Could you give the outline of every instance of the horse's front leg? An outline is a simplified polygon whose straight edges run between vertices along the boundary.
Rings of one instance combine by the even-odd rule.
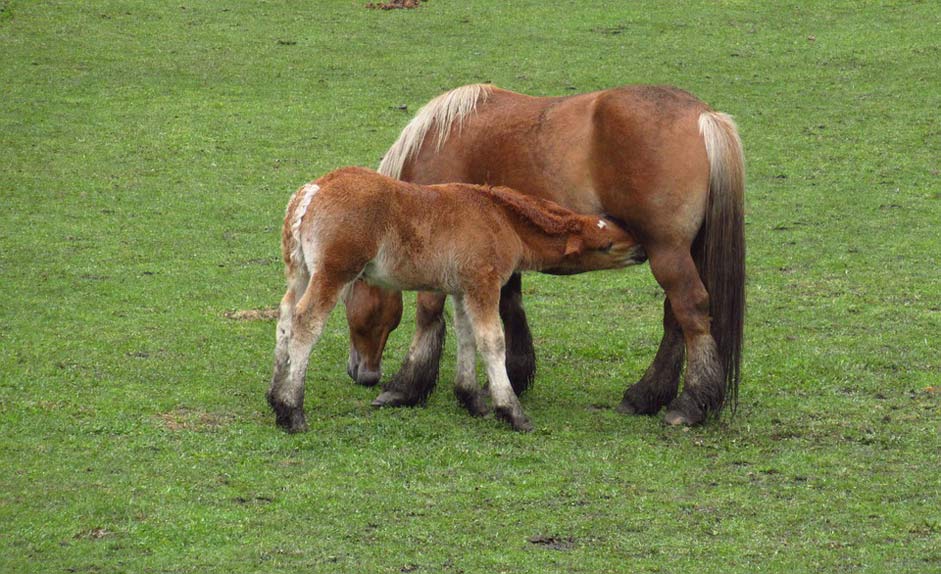
[[[527,390],[531,385],[534,379],[536,370],[536,360],[531,333],[522,303],[521,282],[521,273],[514,273],[501,290],[499,312],[503,322],[506,345],[506,368],[508,376],[515,393],[519,395]]]
[[[476,376],[476,349],[474,329],[466,309],[463,295],[457,295],[452,298],[455,310],[454,321],[457,338],[457,365],[454,391],[458,400],[468,411],[472,416],[484,416],[488,410],[484,392],[477,383]]]
[[[677,395],[685,353],[685,344],[682,330],[672,311],[669,299],[664,302],[663,336],[655,358],[639,381],[626,389],[617,411],[628,414],[653,415],[658,413],[662,407],[668,405]]]
[[[383,391],[372,403],[375,407],[394,406],[414,406],[425,402],[437,383],[440,359],[445,339],[445,323],[443,313],[446,297],[443,293],[427,292],[420,292],[417,297],[416,330],[406,358],[399,370],[390,381],[383,385]]]
[[[530,432],[533,427],[525,414],[508,378],[505,363],[505,341],[499,318],[497,292],[494,287],[493,293],[478,290],[466,294],[464,304],[473,327],[477,347],[483,358],[486,365],[490,391],[495,415],[510,424],[516,431]]]

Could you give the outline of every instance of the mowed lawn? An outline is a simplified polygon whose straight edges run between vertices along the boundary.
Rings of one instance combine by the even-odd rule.
[[[941,43],[941,5],[934,2],[634,2],[430,0],[414,10],[369,10],[364,0],[232,2],[0,1],[0,572],[308,572],[583,573],[941,572]],[[521,436],[493,420],[467,417],[452,396],[454,337],[450,335],[439,388],[425,409],[375,410],[368,405],[379,391],[355,386],[344,373],[348,340],[341,306],[312,357],[307,389],[308,434],[290,436],[277,429],[264,399],[274,342],[274,321],[233,319],[232,312],[273,308],[284,289],[277,242],[286,199],[303,183],[344,164],[374,167],[415,110],[444,89],[484,81],[528,94],[569,94],[629,83],[668,83],[687,89],[738,120],[747,157],[748,310],[741,402],[736,416],[693,429],[664,427],[658,417],[624,417],[613,410],[626,386],[641,376],[659,344],[662,294],[646,267],[571,277],[525,276],[524,294],[540,360],[537,382],[522,401],[537,430]],[[413,333],[412,296],[385,355],[385,378],[395,371]]]

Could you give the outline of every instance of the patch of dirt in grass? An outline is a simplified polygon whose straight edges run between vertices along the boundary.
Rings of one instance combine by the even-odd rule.
[[[392,9],[411,9],[419,7],[424,0],[392,0],[385,2],[373,2],[367,3],[365,7],[369,9],[391,10]]]
[[[274,502],[274,498],[267,496],[260,496],[246,497],[240,496],[233,499],[233,502],[240,505],[259,504],[268,504]]]
[[[12,0],[0,0],[0,23],[2,23],[13,19],[13,4]]]
[[[575,539],[570,536],[560,537],[562,536],[547,536],[541,535],[539,536],[528,537],[527,541],[532,544],[548,549],[565,551],[573,549],[575,544]]]
[[[172,431],[189,431],[202,432],[215,430],[228,423],[232,417],[224,414],[211,413],[185,407],[179,407],[170,411],[156,415],[156,418],[165,429]]]
[[[226,318],[239,321],[252,321],[277,319],[279,311],[275,308],[267,308],[265,309],[256,309],[233,311],[226,312],[223,314]]]
[[[91,529],[80,532],[73,536],[74,539],[81,539],[98,540],[115,534],[103,528],[93,528]]]

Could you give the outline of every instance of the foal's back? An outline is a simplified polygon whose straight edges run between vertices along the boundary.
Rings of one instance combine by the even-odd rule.
[[[303,223],[305,231],[313,237],[322,262],[332,268],[341,268],[349,275],[361,275],[369,282],[397,290],[439,290],[447,292],[461,291],[483,271],[493,269],[504,282],[519,262],[521,244],[505,215],[484,190],[472,185],[460,184],[421,186],[392,179],[364,168],[342,168],[316,180],[320,188],[310,203],[309,214]]]

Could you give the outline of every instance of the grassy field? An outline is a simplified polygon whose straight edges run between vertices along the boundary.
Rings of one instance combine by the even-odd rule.
[[[235,2],[0,1],[0,572],[446,572],[716,572],[941,572],[941,143],[940,6],[935,2],[628,2],[431,0],[415,10],[367,11],[364,0]],[[284,289],[278,251],[280,218],[290,193],[304,182],[342,165],[375,165],[418,106],[445,89],[481,80],[533,94],[565,94],[636,82],[680,85],[737,118],[746,147],[749,305],[741,403],[737,417],[695,429],[665,428],[657,417],[624,417],[613,411],[626,385],[640,377],[659,344],[662,294],[646,268],[565,278],[526,276],[523,287],[540,361],[536,386],[522,401],[537,429],[526,436],[462,413],[451,393],[454,347],[450,336],[439,390],[425,408],[375,411],[368,406],[377,391],[352,385],[344,372],[347,340],[342,312],[336,312],[311,360],[307,409],[311,432],[291,437],[278,430],[264,400],[274,340],[273,321],[233,321],[227,312],[273,307]],[[387,377],[403,357],[412,329],[409,314],[385,353]]]

